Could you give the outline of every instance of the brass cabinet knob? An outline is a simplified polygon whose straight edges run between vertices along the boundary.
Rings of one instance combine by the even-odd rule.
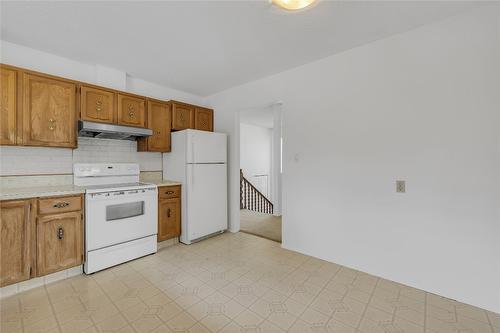
[[[49,125],[48,126],[49,130],[53,130],[52,131],[55,129],[56,125],[55,126],[56,120],[52,118],[51,117],[48,121]]]
[[[64,231],[62,227],[60,225],[57,230],[57,238],[60,240],[62,240],[64,236]]]

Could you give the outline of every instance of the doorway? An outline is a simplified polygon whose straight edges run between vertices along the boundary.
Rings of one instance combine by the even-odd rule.
[[[274,104],[269,106],[241,111],[239,115],[240,173],[240,231],[252,234],[278,242],[282,242],[281,191],[281,166],[282,150],[281,127],[281,104]]]

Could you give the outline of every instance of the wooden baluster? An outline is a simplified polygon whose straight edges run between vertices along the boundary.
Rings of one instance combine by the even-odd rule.
[[[253,211],[257,210],[255,208],[256,205],[254,204],[256,203],[255,200],[255,192],[253,188],[252,189],[252,205]]]
[[[243,185],[244,187],[243,182],[243,173],[241,168],[240,170],[240,209],[243,209]]]
[[[256,193],[254,188],[252,188],[253,198],[253,210],[256,211]]]
[[[254,199],[253,190],[251,186],[249,186],[250,188],[251,204],[251,210],[254,210]]]
[[[249,186],[247,182],[246,184],[246,209],[250,209],[249,196]]]

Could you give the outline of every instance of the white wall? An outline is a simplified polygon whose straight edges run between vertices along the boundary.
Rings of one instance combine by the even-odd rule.
[[[244,123],[240,123],[240,167],[243,171],[245,176],[256,185],[258,189],[262,191],[263,189],[254,177],[257,175],[267,175],[265,187],[266,189],[264,194],[268,196],[269,194],[270,186],[272,146],[272,130],[268,128]]]
[[[292,70],[222,92],[208,98],[215,109],[216,130],[230,133],[230,202],[231,230],[239,229],[238,200],[238,179],[239,157],[237,111],[279,100],[283,101],[283,137],[284,141],[283,210],[284,223],[283,246],[500,313],[500,67],[499,6],[493,5],[350,50]],[[395,193],[396,179],[407,180],[407,194]]]
[[[79,138],[79,147],[75,150],[60,148],[14,147],[1,146],[0,151],[0,176],[11,175],[44,174],[59,174],[72,173],[72,164],[79,162],[122,162],[139,163],[142,171],[162,171],[161,153],[137,152],[135,142],[116,140],[108,140]],[[4,41],[0,41],[0,62],[7,64],[89,83],[122,90],[164,100],[174,99],[190,103],[204,105],[204,98],[129,76],[125,72],[100,65],[87,64],[54,55]]]

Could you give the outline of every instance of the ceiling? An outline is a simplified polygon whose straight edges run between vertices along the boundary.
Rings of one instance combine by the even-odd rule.
[[[1,39],[87,63],[104,65],[124,71],[133,76],[178,89],[204,96],[294,67],[391,35],[450,16],[480,4],[478,2],[426,1],[321,1],[312,8],[296,13],[286,12],[273,7],[268,0],[236,1],[171,1],[49,2],[37,1],[1,2]]]

